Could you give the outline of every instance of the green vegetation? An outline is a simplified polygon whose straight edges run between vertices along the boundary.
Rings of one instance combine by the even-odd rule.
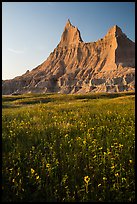
[[[46,202],[55,201],[59,202],[96,201],[111,201],[115,202],[120,201],[135,201],[135,171],[134,167],[135,163],[135,94],[131,92],[130,93],[108,94],[63,95],[59,94],[30,94],[15,96],[3,96],[2,100],[3,104],[2,117],[2,201],[27,201],[31,202],[35,201]]]

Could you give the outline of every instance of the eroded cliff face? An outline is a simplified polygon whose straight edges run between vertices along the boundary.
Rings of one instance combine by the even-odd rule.
[[[10,80],[5,80],[2,84],[2,88],[3,94],[22,93],[26,93],[30,92],[37,93],[55,92],[66,93],[75,93],[98,92],[117,92],[134,90],[135,86],[135,43],[130,40],[127,37],[117,25],[113,26],[104,37],[96,42],[85,43],[83,42],[78,28],[73,26],[68,19],[59,43],[55,49],[43,63],[31,71],[28,71],[23,75]]]

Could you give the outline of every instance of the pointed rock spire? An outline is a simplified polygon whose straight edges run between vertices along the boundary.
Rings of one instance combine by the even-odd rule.
[[[64,31],[61,37],[60,45],[63,46],[65,46],[69,44],[77,44],[81,42],[83,42],[81,37],[80,32],[77,27],[73,26],[71,23],[69,19],[68,19],[64,29]]]
[[[68,18],[66,25],[67,26],[72,26],[72,25],[69,19]]]
[[[123,35],[127,36],[122,32],[121,28],[116,25],[114,25],[114,26],[110,28],[106,36],[109,36],[107,35],[117,37]]]

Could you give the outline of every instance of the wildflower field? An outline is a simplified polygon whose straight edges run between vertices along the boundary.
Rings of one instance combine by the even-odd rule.
[[[132,202],[135,201],[135,171],[134,167],[135,163],[135,94],[131,92],[129,93],[112,93],[100,94],[92,93],[83,95],[43,94],[30,94],[14,96],[2,96],[2,103],[3,106],[2,111],[2,202],[20,201],[24,201],[32,202],[36,201],[43,202],[67,202],[104,201],[109,202],[128,201]]]

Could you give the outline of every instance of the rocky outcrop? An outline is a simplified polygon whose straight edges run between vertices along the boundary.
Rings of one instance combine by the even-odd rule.
[[[130,91],[135,89],[135,43],[130,40],[127,37],[117,25],[113,26],[104,37],[96,42],[92,42],[88,43],[83,42],[78,28],[72,25],[68,19],[59,43],[55,49],[43,63],[31,71],[28,71],[23,75],[10,80],[4,80],[2,83],[2,94],[22,93],[26,93],[30,92],[37,93],[55,92],[66,93],[74,93],[97,92],[113,92]]]

